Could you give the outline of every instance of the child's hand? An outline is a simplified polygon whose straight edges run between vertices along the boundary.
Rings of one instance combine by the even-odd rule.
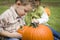
[[[15,32],[11,33],[10,34],[8,37],[15,38],[22,38],[22,34]]]
[[[32,23],[39,23],[39,21],[37,19],[33,18],[32,21]]]

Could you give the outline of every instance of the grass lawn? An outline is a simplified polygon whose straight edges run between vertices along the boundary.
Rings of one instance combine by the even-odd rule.
[[[43,2],[60,2],[60,0],[40,0]]]
[[[53,28],[57,31],[60,32],[60,7],[59,6],[57,7],[50,6],[51,12],[51,14],[49,22],[48,22],[52,28]],[[7,6],[0,6],[0,14],[4,12],[4,11],[10,7]]]
[[[4,5],[0,6],[0,14],[4,12],[5,10],[9,8],[9,7],[5,5],[3,6]]]
[[[49,22],[48,22],[52,28],[53,28],[59,32],[60,32],[60,6],[56,6],[58,7],[54,6],[56,7],[50,6],[51,12],[51,14]]]

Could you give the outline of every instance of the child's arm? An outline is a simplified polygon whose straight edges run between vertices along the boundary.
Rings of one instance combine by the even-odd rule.
[[[39,22],[39,24],[43,23],[47,23],[49,19],[49,18],[46,12],[44,12],[41,16],[41,18],[36,20],[40,21]]]
[[[32,21],[40,24],[44,24],[44,23],[48,22],[49,18],[46,12],[43,12],[41,16],[41,18],[37,19],[33,19]]]
[[[14,32],[12,33],[5,30],[4,31],[5,25],[6,25],[8,21],[7,19],[8,15],[7,17],[8,12],[4,12],[1,16],[0,14],[0,36],[10,37],[14,38],[18,38],[22,37],[22,35],[16,32]]]

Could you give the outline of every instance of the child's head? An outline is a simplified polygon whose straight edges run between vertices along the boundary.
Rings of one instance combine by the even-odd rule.
[[[19,4],[24,5],[25,5],[29,4],[29,0],[15,0],[15,3],[19,5]]]
[[[39,6],[41,4],[41,0],[31,0],[32,6],[35,7]]]
[[[20,7],[16,8],[16,11],[17,13],[20,17],[25,15],[26,11],[25,13],[25,7],[23,6],[18,6]]]
[[[24,0],[20,1],[22,0],[17,0],[16,3],[18,6],[16,9],[16,13],[17,12],[19,16],[22,16],[26,14],[26,12],[30,11],[32,8],[32,7],[29,1],[25,0],[24,2]],[[25,1],[26,1],[26,2],[25,3]],[[19,6],[19,4],[20,4],[20,5]]]

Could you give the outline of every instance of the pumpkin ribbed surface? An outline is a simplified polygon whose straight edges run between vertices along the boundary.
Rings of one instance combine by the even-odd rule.
[[[43,25],[37,25],[39,26],[35,28],[31,26],[26,28],[22,34],[23,38],[22,36],[22,40],[54,40],[54,39],[53,35],[51,31],[47,26]]]

